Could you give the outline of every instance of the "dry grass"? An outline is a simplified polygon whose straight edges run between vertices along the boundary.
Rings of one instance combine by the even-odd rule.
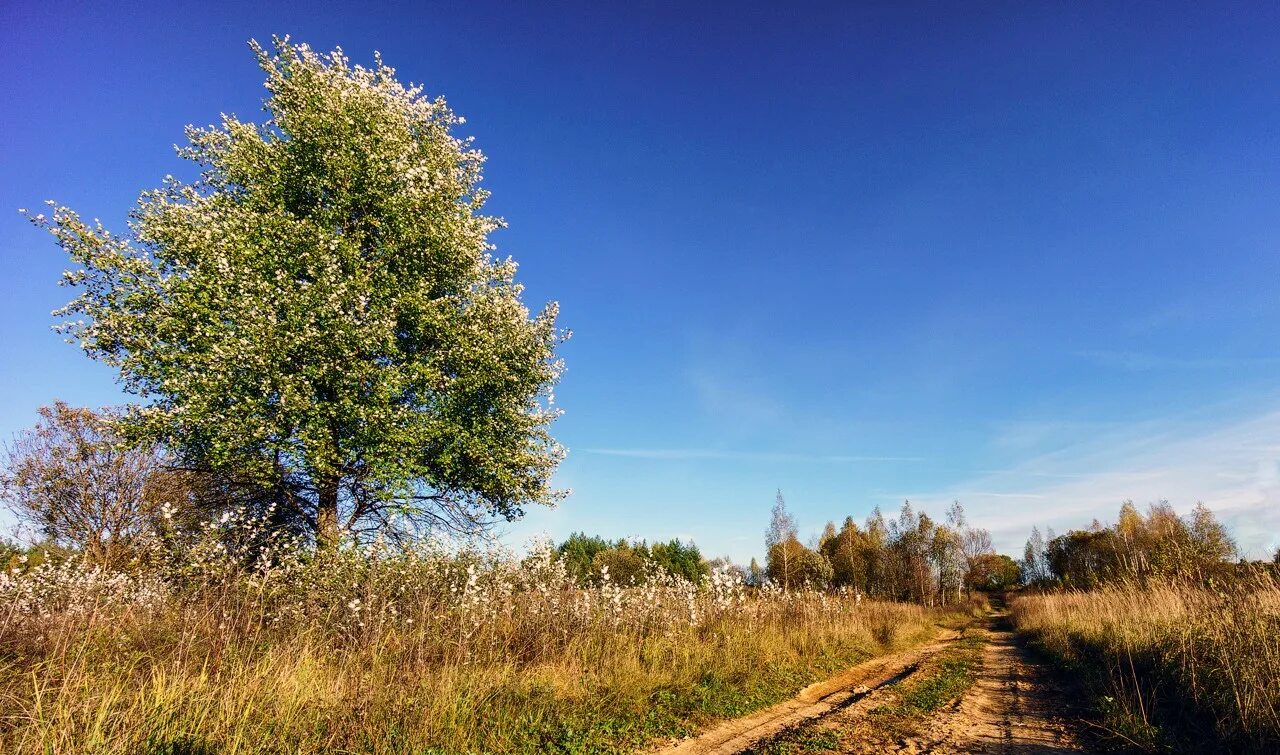
[[[1045,650],[1081,675],[1094,692],[1111,740],[1144,750],[1191,747],[1198,751],[1280,751],[1280,585],[1273,576],[1261,571],[1250,580],[1219,589],[1163,584],[1115,587],[1091,592],[1019,596],[1011,611],[1018,628],[1033,635]]]
[[[165,752],[169,753],[326,752],[618,752],[688,731],[714,717],[738,715],[775,701],[836,668],[921,638],[932,630],[932,615],[916,606],[853,601],[815,592],[750,591],[724,572],[702,586],[656,576],[642,586],[580,588],[544,553],[524,561],[493,554],[414,553],[369,559],[350,555],[324,563],[296,562],[248,572],[156,576],[105,575],[66,565],[0,577],[0,747],[4,753]]]

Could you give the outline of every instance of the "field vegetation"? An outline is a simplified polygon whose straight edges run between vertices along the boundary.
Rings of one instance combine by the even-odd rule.
[[[624,752],[658,739],[685,735],[713,718],[739,715],[792,695],[801,687],[850,664],[933,635],[935,616],[920,606],[855,600],[817,590],[746,589],[736,571],[715,570],[699,585],[651,566],[642,584],[618,585],[605,571],[594,586],[574,580],[548,543],[523,560],[501,552],[431,548],[337,552],[314,558],[276,554],[243,565],[231,543],[258,523],[227,521],[208,542],[173,563],[159,558],[145,572],[103,571],[76,560],[16,568],[0,579],[0,680],[6,692],[0,703],[0,750],[17,753],[148,752]]]
[[[1280,564],[1233,562],[1234,544],[1206,508],[1198,506],[1189,518],[1180,518],[1165,504],[1155,504],[1145,516],[1126,503],[1115,525],[1068,533],[1040,544],[1034,535],[1027,548],[1028,573],[1039,576],[1041,591],[1032,590],[1012,601],[1012,617],[1018,629],[1030,635],[1040,649],[1084,684],[1094,706],[1102,741],[1120,748],[1144,750],[1274,752],[1280,737]]]
[[[1089,592],[1066,592],[1022,596],[1013,602],[1012,614],[1019,630],[1030,634],[1044,651],[1078,677],[1091,692],[1104,739],[1117,746],[1145,750],[1274,752],[1280,737],[1280,584],[1273,575],[1261,571],[1256,577],[1216,589],[1178,583],[1113,585]]]

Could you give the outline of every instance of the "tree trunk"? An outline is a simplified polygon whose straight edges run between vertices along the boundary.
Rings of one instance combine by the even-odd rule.
[[[335,475],[324,478],[320,483],[318,494],[316,524],[316,535],[317,549],[321,551],[331,551],[337,548],[341,538],[339,523],[339,478]]]

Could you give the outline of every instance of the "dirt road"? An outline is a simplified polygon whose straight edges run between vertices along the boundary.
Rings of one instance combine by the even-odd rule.
[[[955,709],[942,711],[924,728],[926,735],[916,752],[945,753],[994,753],[1000,755],[1050,755],[1054,753],[1084,752],[1071,730],[1071,716],[1062,714],[1070,709],[1057,690],[1048,684],[1042,669],[1029,659],[1010,631],[999,628],[992,632],[983,658],[981,675]]]
[[[944,755],[963,753],[992,753],[998,755],[1043,755],[1084,752],[1073,735],[1067,706],[1005,626],[1001,615],[993,615],[985,625],[966,630],[964,643],[960,632],[944,631],[935,641],[915,650],[869,661],[833,678],[805,689],[795,698],[749,716],[722,723],[698,736],[662,751],[671,755],[725,755],[754,752],[933,753]],[[957,699],[940,699],[932,709],[904,708],[904,691],[934,685],[944,673],[963,673],[969,683]]]

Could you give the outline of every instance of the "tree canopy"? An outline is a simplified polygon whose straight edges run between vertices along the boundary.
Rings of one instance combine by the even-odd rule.
[[[610,541],[598,536],[589,536],[584,533],[573,533],[555,548],[556,555],[565,565],[566,571],[581,583],[599,583],[606,568],[611,581],[622,584],[643,583],[651,566],[668,574],[701,584],[710,570],[710,566],[692,541],[685,543],[677,539],[650,545],[644,540],[632,541],[621,539]]]
[[[1236,545],[1225,528],[1203,503],[1198,503],[1188,517],[1180,517],[1166,500],[1151,504],[1144,516],[1129,500],[1122,504],[1116,524],[1106,528],[1096,521],[1088,530],[1073,530],[1044,542],[1036,529],[1027,543],[1023,569],[1028,582],[1054,583],[1077,588],[1091,588],[1105,583],[1126,580],[1144,580],[1152,577],[1208,579],[1227,573],[1230,560],[1237,555]]]
[[[340,50],[324,55],[284,39],[253,48],[266,77],[265,123],[250,123],[225,115],[219,125],[187,129],[189,143],[178,152],[202,170],[192,183],[168,177],[161,188],[142,193],[124,234],[116,234],[62,206],[32,219],[52,233],[77,267],[63,277],[81,293],[61,311],[63,331],[91,356],[116,367],[124,387],[141,399],[121,424],[132,439],[165,445],[184,466],[233,473],[272,491],[272,503],[304,523],[320,543],[334,543],[345,533],[400,532],[428,525],[465,529],[520,516],[525,505],[552,503],[559,495],[549,480],[564,452],[548,433],[556,415],[551,390],[560,373],[555,303],[533,316],[522,302],[514,261],[494,258],[488,236],[502,222],[481,212],[488,193],[480,187],[483,155],[454,131],[463,122],[441,98],[427,98],[420,86],[403,86],[379,57],[372,68],[353,66]]]

